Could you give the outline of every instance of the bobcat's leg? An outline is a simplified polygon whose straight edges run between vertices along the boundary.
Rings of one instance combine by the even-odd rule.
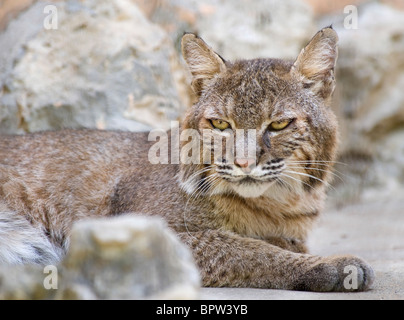
[[[297,239],[286,238],[274,237],[269,237],[271,238],[266,238],[264,241],[268,243],[281,248],[287,250],[298,253],[308,253],[308,250],[304,241]]]
[[[63,254],[63,250],[51,244],[51,243],[41,229],[35,227],[23,217],[8,210],[0,202],[0,265],[5,264],[11,265],[20,264],[55,264],[60,260]]]
[[[344,272],[344,268],[348,266],[356,268],[357,274],[357,291],[367,290],[372,284],[374,277],[373,270],[361,259],[351,256],[322,257],[288,251],[260,240],[242,237],[230,232],[210,230],[206,231],[179,234],[180,238],[192,249],[194,258],[200,270],[204,286],[235,287],[249,287],[316,291],[350,291],[344,287],[344,280],[348,274]]]

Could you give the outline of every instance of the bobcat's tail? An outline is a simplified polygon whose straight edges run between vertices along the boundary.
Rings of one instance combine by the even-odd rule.
[[[53,245],[49,240],[41,229],[35,227],[23,217],[9,210],[3,205],[0,202],[0,265],[5,264],[11,265],[22,264],[41,264],[46,265],[51,264],[55,264],[60,261],[63,254],[63,250]]]

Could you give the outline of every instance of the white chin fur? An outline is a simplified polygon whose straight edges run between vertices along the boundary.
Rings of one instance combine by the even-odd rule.
[[[268,189],[273,183],[274,182],[269,182],[267,183],[260,183],[244,185],[236,184],[231,184],[232,189],[239,195],[245,198],[256,198],[262,196]]]

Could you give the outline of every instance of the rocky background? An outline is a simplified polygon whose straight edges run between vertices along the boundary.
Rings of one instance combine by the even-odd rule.
[[[72,0],[64,1],[0,0],[0,134],[25,133],[41,130],[82,127],[103,129],[148,130],[152,128],[168,128],[171,120],[180,120],[184,110],[192,104],[194,98],[189,88],[189,76],[180,55],[179,42],[184,31],[196,32],[227,59],[262,57],[294,58],[319,28],[332,24],[340,36],[337,76],[338,85],[333,107],[339,118],[341,129],[341,146],[334,184],[330,191],[329,206],[342,206],[352,203],[366,203],[402,199],[404,195],[404,0],[369,1],[351,0],[239,0],[235,1],[213,0]],[[354,5],[358,13],[357,25],[352,24],[352,11],[343,12],[347,5]],[[104,293],[97,293],[95,289],[86,289],[87,294],[72,296],[81,297],[106,297]],[[57,20],[44,10],[47,5],[54,5],[57,10]]]

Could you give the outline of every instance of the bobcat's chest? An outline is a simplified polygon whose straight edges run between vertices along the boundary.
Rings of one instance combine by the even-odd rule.
[[[318,209],[304,210],[304,205],[301,212],[298,208],[301,204],[291,198],[291,203],[285,204],[273,202],[265,198],[256,198],[250,199],[236,198],[232,196],[220,196],[215,199],[214,217],[222,229],[228,230],[247,237],[262,239],[273,237],[295,238],[305,240],[310,229],[318,213]]]

